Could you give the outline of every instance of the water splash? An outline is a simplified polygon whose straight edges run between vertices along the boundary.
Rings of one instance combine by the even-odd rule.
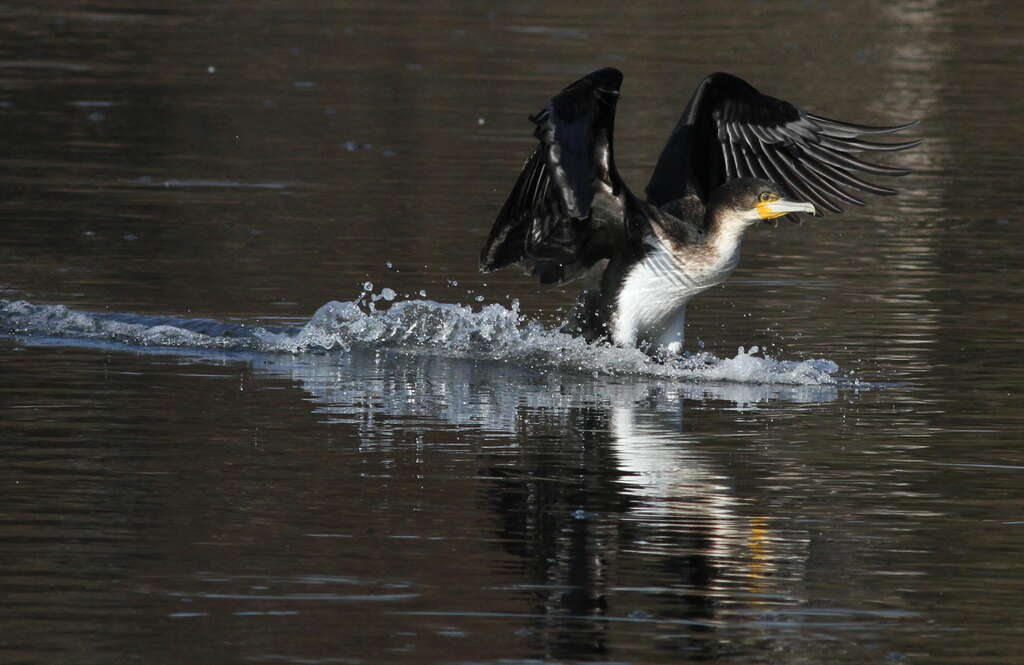
[[[23,301],[0,300],[0,334],[28,337],[52,337],[111,341],[138,347],[169,347],[204,350],[306,353],[375,349],[492,361],[537,369],[576,372],[597,376],[647,376],[695,382],[727,382],[799,385],[836,385],[838,366],[829,360],[785,361],[740,348],[735,357],[722,359],[704,351],[661,363],[636,350],[603,344],[591,344],[526,319],[514,303],[509,307],[491,303],[477,311],[467,306],[424,300],[403,300],[379,311],[362,299],[350,302],[328,301],[302,327],[277,327],[226,323],[213,320],[74,311],[62,305],[38,305]]]

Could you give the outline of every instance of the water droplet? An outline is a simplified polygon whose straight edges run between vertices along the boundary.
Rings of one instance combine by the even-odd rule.
[[[418,295],[421,297],[426,297],[427,295],[427,291],[423,289],[421,289],[420,291],[419,289]]]
[[[398,294],[392,289],[386,287],[381,290],[380,297],[387,301],[393,301]]]
[[[364,292],[369,292],[373,290],[373,284],[371,281],[367,281],[363,283],[363,287],[362,287]]]

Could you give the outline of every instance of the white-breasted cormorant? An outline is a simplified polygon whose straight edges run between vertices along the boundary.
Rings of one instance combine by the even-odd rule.
[[[516,263],[546,284],[560,284],[583,277],[585,286],[564,329],[592,340],[604,338],[623,346],[637,346],[650,353],[681,353],[687,301],[693,296],[725,280],[737,264],[743,231],[755,223],[797,213],[842,212],[841,204],[865,205],[849,189],[888,196],[896,191],[864,181],[858,174],[900,176],[910,171],[863,162],[851,153],[908,149],[921,142],[873,143],[859,137],[895,133],[918,123],[876,128],[815,116],[788,102],[762,94],[740,78],[726,73],[711,74],[699,84],[661,155],[642,200],[633,195],[620,178],[613,160],[613,126],[622,73],[607,67],[571,83],[532,119],[538,143],[500,212],[481,254],[481,271],[488,272]]]

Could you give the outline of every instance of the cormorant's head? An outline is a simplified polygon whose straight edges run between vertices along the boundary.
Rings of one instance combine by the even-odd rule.
[[[728,181],[717,189],[711,197],[710,206],[723,220],[727,218],[748,225],[761,221],[772,223],[778,218],[789,213],[816,213],[813,204],[787,199],[785,194],[779,186],[767,180],[752,178],[739,178]]]

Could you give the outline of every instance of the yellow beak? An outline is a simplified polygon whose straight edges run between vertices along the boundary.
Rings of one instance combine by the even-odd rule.
[[[815,214],[816,210],[812,204],[808,203],[789,201],[783,199],[761,202],[757,204],[758,215],[764,220],[773,219],[789,213],[801,212]]]

